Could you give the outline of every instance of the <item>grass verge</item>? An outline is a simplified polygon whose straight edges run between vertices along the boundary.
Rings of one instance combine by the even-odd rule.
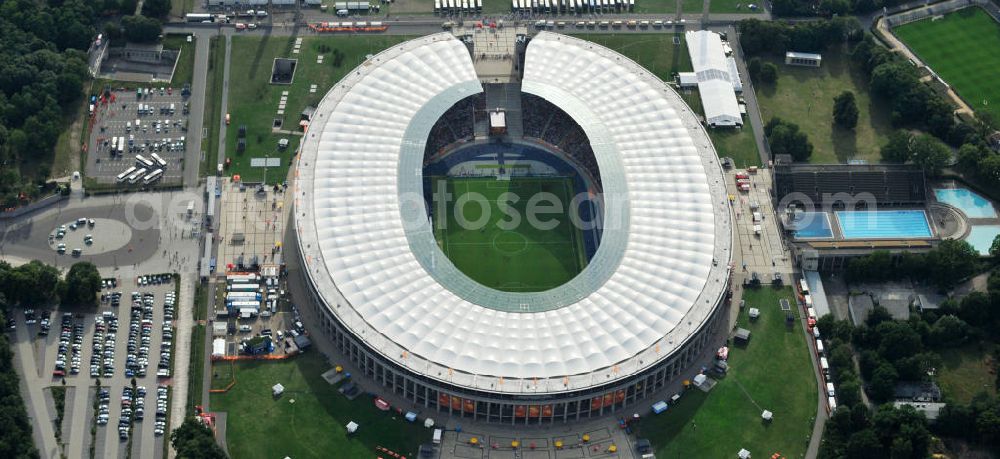
[[[757,2],[757,9],[750,9],[749,5],[755,1],[739,0],[711,0],[709,8],[710,13],[717,14],[758,14],[763,12],[763,10]]]
[[[52,397],[56,412],[55,425],[55,436],[58,442],[62,443],[62,427],[65,410],[65,400],[67,387],[63,386],[53,386],[48,388]]]
[[[755,307],[761,310],[760,318],[750,323],[745,310],[740,313],[737,325],[751,330],[751,340],[747,346],[730,346],[729,371],[708,394],[696,389],[687,390],[678,403],[661,415],[649,415],[640,423],[638,436],[651,439],[658,457],[735,457],[740,448],[746,448],[756,457],[768,457],[779,451],[783,457],[796,458],[804,456],[809,442],[817,406],[817,387],[801,323],[797,319],[793,326],[787,326],[777,301],[782,297],[794,301],[791,288],[775,289],[747,290],[744,295],[748,308]],[[771,423],[762,422],[761,413],[764,408],[775,413]]]
[[[204,371],[205,337],[205,325],[198,324],[192,327],[191,350],[191,356],[189,364],[189,375],[186,412],[188,416],[195,414],[195,405],[202,405],[202,398]]]
[[[431,431],[415,423],[407,422],[392,410],[384,412],[374,407],[371,396],[362,395],[351,402],[337,392],[337,386],[327,384],[320,375],[332,367],[319,353],[311,352],[283,361],[256,361],[240,362],[235,365],[238,382],[229,392],[211,395],[213,411],[227,411],[227,442],[230,456],[241,458],[306,457],[324,457],[335,451],[337,457],[372,457],[376,455],[375,446],[382,446],[407,457],[415,457],[419,444],[430,439]],[[345,426],[351,420],[361,425],[356,435],[347,436]],[[277,398],[272,397],[271,386],[280,382],[285,388],[284,394]],[[213,375],[213,386],[225,386],[230,380],[216,382]],[[213,374],[229,365],[213,365]]]
[[[210,50],[205,101],[206,100],[203,125],[207,131],[203,137],[203,148],[204,154],[199,168],[201,177],[215,173],[218,157],[218,136],[220,131],[221,117],[221,96],[224,79],[225,51],[225,42],[223,37],[215,36],[210,39]]]
[[[169,34],[164,37],[162,44],[165,49],[180,49],[180,55],[176,64],[171,81],[172,87],[181,87],[192,82],[195,53],[195,42],[187,42],[187,34]]]

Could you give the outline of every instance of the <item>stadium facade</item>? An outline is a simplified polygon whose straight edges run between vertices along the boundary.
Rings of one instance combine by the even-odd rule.
[[[714,332],[724,325],[733,233],[721,166],[704,128],[676,92],[628,58],[588,41],[542,32],[527,42],[519,90],[550,101],[568,114],[585,130],[600,170],[605,215],[602,242],[585,269],[568,283],[545,292],[504,292],[481,286],[454,268],[435,243],[423,198],[421,166],[432,125],[454,104],[483,90],[467,45],[450,34],[435,34],[403,43],[371,57],[332,88],[319,105],[300,149],[294,189],[297,244],[303,267],[322,326],[353,364],[380,388],[432,411],[500,423],[547,423],[610,414],[655,393],[671,381],[693,377],[692,361],[709,346]]]

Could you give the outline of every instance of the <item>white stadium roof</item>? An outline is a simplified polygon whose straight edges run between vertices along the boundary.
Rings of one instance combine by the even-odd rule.
[[[502,292],[482,286],[458,271],[435,245],[423,202],[421,167],[426,139],[435,121],[457,101],[482,91],[467,48],[452,35],[441,33],[405,42],[370,58],[331,89],[319,105],[302,146],[297,170],[295,215],[299,242],[312,284],[339,320],[370,348],[399,365],[433,379],[480,390],[511,393],[549,393],[603,385],[639,372],[671,355],[709,318],[727,287],[732,231],[721,169],[713,147],[693,113],[674,91],[629,59],[590,42],[545,32],[538,34],[528,45],[522,88],[561,107],[587,131],[605,188],[606,221],[601,245],[585,270],[570,282],[547,292],[523,293]]]
[[[721,126],[742,125],[742,118],[734,91],[742,91],[742,84],[736,68],[735,60],[727,57],[719,34],[709,31],[687,31],[685,36],[694,71],[697,76],[699,92],[707,122],[712,125]]]

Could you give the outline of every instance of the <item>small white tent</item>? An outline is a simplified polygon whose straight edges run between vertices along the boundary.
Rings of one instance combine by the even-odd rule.
[[[741,459],[751,459],[751,452],[745,449],[741,449],[738,453],[738,458]]]
[[[695,376],[693,380],[693,384],[697,387],[699,387],[706,382],[707,378],[705,374],[699,374]]]
[[[347,431],[350,435],[351,434],[355,433],[359,427],[359,426],[360,425],[353,421],[350,421],[346,426]]]
[[[763,420],[767,421],[771,421],[773,418],[773,414],[772,412],[768,410],[764,410],[761,415]]]
[[[430,428],[434,426],[435,425],[435,421],[431,418],[426,418],[424,423],[424,427],[426,428]]]
[[[285,388],[282,384],[278,383],[272,387],[273,394],[275,397],[279,396],[283,393]]]

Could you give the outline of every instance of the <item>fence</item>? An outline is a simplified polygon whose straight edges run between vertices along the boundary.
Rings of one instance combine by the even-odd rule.
[[[44,208],[68,198],[68,197],[61,194],[55,194],[39,200],[25,206],[17,208],[13,210],[0,213],[0,220],[3,220],[18,217],[31,212]]]
[[[894,27],[913,22],[930,17],[941,15],[963,8],[977,5],[982,7],[996,17],[996,6],[992,4],[989,0],[949,0],[943,2],[937,3],[914,9],[900,12],[895,14],[887,15],[884,20],[888,26]]]

